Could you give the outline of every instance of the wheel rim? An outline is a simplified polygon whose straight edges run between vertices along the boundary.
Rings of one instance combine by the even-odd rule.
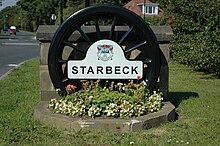
[[[125,55],[126,59],[131,60],[140,60],[144,62],[143,77],[141,80],[146,81],[148,90],[153,90],[157,81],[159,74],[160,66],[160,62],[159,47],[155,36],[150,27],[138,16],[132,12],[124,8],[118,6],[112,5],[98,5],[85,8],[77,12],[72,15],[59,27],[55,33],[50,45],[48,59],[48,63],[49,73],[53,84],[55,88],[65,92],[65,88],[67,84],[74,84],[80,87],[80,80],[72,80],[68,79],[66,71],[67,63],[68,60],[83,60],[90,45],[99,40],[104,39],[108,39],[113,41],[120,45],[124,50]],[[71,35],[76,34],[78,35]]]

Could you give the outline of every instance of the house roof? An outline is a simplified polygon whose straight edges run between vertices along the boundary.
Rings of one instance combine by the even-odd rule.
[[[142,3],[143,4],[144,3],[149,4],[150,3],[154,3],[150,0],[132,0],[128,3],[132,2],[136,4],[138,4]]]
[[[131,1],[127,3],[124,7],[134,12],[139,15],[143,15],[142,11],[138,5],[141,5],[145,3],[146,4],[157,4],[155,3],[154,3],[149,0],[131,0]],[[163,11],[160,7],[159,9],[159,13],[163,13]]]

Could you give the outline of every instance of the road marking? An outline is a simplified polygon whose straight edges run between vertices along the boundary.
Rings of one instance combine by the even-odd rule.
[[[9,39],[10,41],[14,41],[18,39],[10,38]]]
[[[9,67],[17,67],[19,65],[17,64],[8,64]]]
[[[6,45],[19,46],[17,45],[22,46],[39,46],[39,44],[37,43],[2,43],[2,45]]]

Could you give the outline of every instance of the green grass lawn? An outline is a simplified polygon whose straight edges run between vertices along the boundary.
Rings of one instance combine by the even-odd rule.
[[[201,146],[220,146],[220,80],[214,76],[192,71],[191,68],[181,65],[171,61],[170,66],[170,99],[175,106],[179,117],[177,121],[171,122],[152,129],[146,130],[139,132],[94,132],[85,130],[81,130],[73,133],[69,133],[65,131],[61,131],[55,128],[46,126],[37,121],[33,117],[34,109],[40,100],[39,69],[39,62],[37,58],[24,64],[19,68],[15,70],[3,80],[0,81],[0,145],[32,145],[60,145],[84,146],[93,145],[99,145],[103,146],[114,145],[120,145],[124,146],[129,145],[133,145],[140,146],[144,145],[151,146],[167,146],[171,145],[176,146],[180,145]]]

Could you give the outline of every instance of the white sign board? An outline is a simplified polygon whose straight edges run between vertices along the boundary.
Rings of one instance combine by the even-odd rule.
[[[55,14],[52,14],[51,16],[51,20],[56,20],[56,18],[57,18]]]
[[[125,58],[123,50],[118,44],[113,41],[109,40],[99,40],[91,45],[88,50],[85,59],[80,61],[78,60],[69,60],[67,64],[68,76],[69,79],[138,79],[142,78],[143,74],[143,62],[141,61],[130,61]]]

